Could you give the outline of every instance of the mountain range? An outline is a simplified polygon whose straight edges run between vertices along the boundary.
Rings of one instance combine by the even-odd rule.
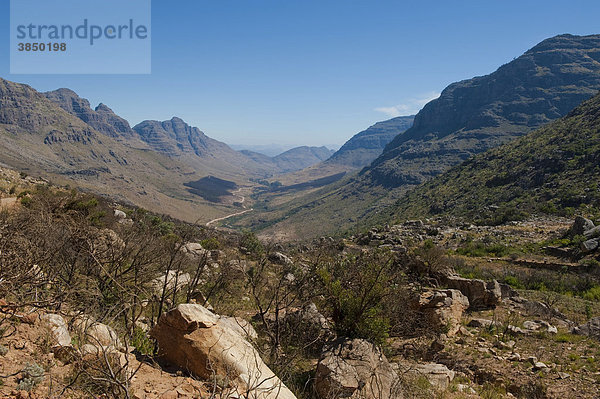
[[[519,57],[504,65],[491,74],[451,84],[444,90],[439,98],[428,103],[415,117],[413,126],[393,139],[372,163],[358,173],[300,197],[289,198],[284,201],[270,197],[259,207],[261,213],[244,215],[236,225],[262,229],[262,234],[293,238],[330,233],[339,229],[357,227],[399,199],[411,189],[475,155],[518,138],[549,122],[565,115],[583,101],[595,95],[600,89],[600,35],[583,36],[561,35],[543,41]],[[319,223],[326,219],[330,223]]]
[[[197,128],[187,125],[180,117],[166,121],[145,121],[132,128],[127,121],[114,113],[107,105],[100,104],[94,110],[88,101],[69,89],[61,89],[41,94],[29,86],[0,79],[0,163],[17,168],[25,172],[45,177],[57,183],[75,185],[84,189],[107,195],[124,202],[130,202],[189,221],[206,221],[231,212],[231,204],[239,198],[225,190],[226,197],[214,200],[214,196],[200,195],[197,189],[189,190],[189,184],[212,176],[212,181],[223,181],[227,187],[248,183],[248,179],[266,178],[275,173],[300,169],[329,157],[330,150],[304,147],[289,151],[278,158],[279,163],[267,162],[234,150],[225,144],[207,136]]]

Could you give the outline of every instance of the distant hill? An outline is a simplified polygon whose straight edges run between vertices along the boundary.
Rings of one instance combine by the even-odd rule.
[[[392,141],[394,137],[404,132],[411,127],[414,120],[414,116],[402,116],[385,121],[377,123],[352,137],[337,151],[323,161],[291,174],[276,177],[277,181],[282,181],[287,185],[297,187],[301,185],[312,186],[311,182],[318,181],[325,181],[327,177],[339,176],[362,168],[367,166],[380,155],[387,144]]]
[[[495,224],[524,217],[532,213],[570,215],[577,213],[600,215],[600,94],[573,110],[567,117],[550,124],[520,139],[491,150],[473,158],[415,189],[377,218],[382,221],[438,215],[451,215],[488,224]]]
[[[562,35],[545,40],[521,56],[502,66],[492,74],[452,84],[445,89],[439,98],[430,102],[416,115],[413,126],[390,142],[380,156],[369,166],[356,175],[309,193],[303,197],[284,201],[269,198],[262,213],[246,215],[238,222],[240,226],[262,228],[265,236],[283,231],[289,237],[297,238],[331,233],[342,228],[359,227],[376,214],[398,200],[409,190],[477,154],[511,141],[565,115],[583,101],[595,95],[600,88],[600,35],[584,36]]]
[[[318,147],[300,146],[302,147],[297,147],[284,152],[274,157],[273,160],[281,171],[283,173],[300,170],[326,160],[332,156],[334,152],[326,147]]]
[[[386,146],[397,136],[407,130],[412,126],[415,115],[409,116],[401,116],[385,121],[377,123],[365,130],[357,134],[350,139],[325,162],[328,164],[335,164],[348,166],[353,169],[358,169],[367,166],[381,154]]]

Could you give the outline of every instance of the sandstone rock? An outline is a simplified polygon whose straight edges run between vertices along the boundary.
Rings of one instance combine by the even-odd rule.
[[[53,339],[53,346],[71,346],[72,341],[66,324],[62,316],[55,314],[48,314],[41,316],[42,322],[50,329]]]
[[[238,396],[260,399],[295,399],[294,395],[264,363],[259,354],[238,332],[230,328],[216,315],[199,305],[189,304],[182,304],[162,316],[150,333],[158,342],[160,356],[169,362],[201,378],[219,378],[228,379],[235,388]]]
[[[476,279],[468,279],[456,276],[447,276],[444,282],[449,288],[459,290],[468,298],[471,309],[494,308],[499,304],[502,299],[502,292],[499,283],[495,280],[488,282]]]
[[[454,378],[455,376],[454,371],[448,369],[445,365],[433,363],[427,363],[423,364],[418,364],[409,366],[400,364],[398,369],[401,374],[410,376],[415,378],[424,377],[436,389],[441,391],[446,390]]]
[[[113,328],[102,323],[97,322],[86,316],[82,316],[75,319],[73,323],[74,328],[80,333],[83,338],[82,342],[90,344],[99,347],[111,347],[122,350],[123,346],[116,332]]]
[[[189,273],[179,273],[173,270],[171,270],[166,274],[153,280],[151,284],[153,291],[156,295],[161,295],[163,288],[165,288],[167,292],[179,291],[183,287],[189,284],[191,280],[191,277]]]
[[[317,366],[315,378],[315,387],[318,397],[322,399],[335,398],[368,399],[399,399],[403,397],[398,381],[398,376],[380,349],[367,341],[359,339],[340,339],[325,350]]]
[[[429,325],[439,331],[447,329],[446,333],[450,336],[455,335],[459,329],[462,316],[465,310],[469,308],[469,300],[459,290],[433,290],[424,292],[420,296],[418,305],[419,311],[423,313]]]
[[[253,340],[258,339],[258,334],[254,328],[249,322],[238,317],[220,316],[219,321],[221,325],[235,331],[239,334],[246,339]]]

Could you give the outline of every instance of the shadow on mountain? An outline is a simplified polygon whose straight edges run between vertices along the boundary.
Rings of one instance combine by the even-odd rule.
[[[222,197],[231,196],[231,191],[237,189],[236,183],[218,178],[213,176],[207,176],[195,181],[184,183],[184,186],[188,187],[188,191],[193,194],[199,196],[208,201],[213,202],[221,202]]]

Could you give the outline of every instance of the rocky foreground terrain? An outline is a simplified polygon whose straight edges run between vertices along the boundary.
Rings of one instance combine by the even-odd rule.
[[[303,244],[283,246],[261,243],[251,233],[236,234],[187,224],[75,191],[51,186],[46,182],[6,169],[0,169],[0,271],[0,397],[13,398],[364,398],[592,398],[600,396],[600,299],[598,229],[591,219],[542,217],[495,226],[478,226],[452,219],[414,220],[359,233],[341,240],[325,237]]]

